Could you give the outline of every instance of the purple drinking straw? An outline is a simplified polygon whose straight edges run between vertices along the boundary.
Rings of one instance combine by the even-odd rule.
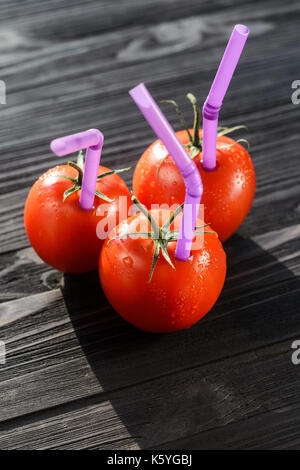
[[[189,156],[175,134],[171,126],[161,111],[143,83],[129,91],[129,93],[148,122],[158,137],[163,143],[178,167],[184,179],[186,187],[186,193],[179,237],[177,242],[175,255],[177,259],[184,261],[189,258],[196,222],[199,206],[203,191],[202,181],[198,170],[194,162]]]
[[[203,151],[202,155],[203,163],[203,168],[207,170],[214,170],[216,166],[216,151],[217,139],[218,117],[222,103],[246,41],[250,30],[245,25],[236,24],[233,30],[222,59],[217,72],[209,93],[203,107]]]
[[[90,210],[93,206],[95,194],[97,178],[104,138],[103,134],[97,129],[89,129],[89,130],[75,134],[58,138],[52,141],[50,146],[52,151],[58,156],[63,156],[86,148],[85,164],[82,183],[81,193],[79,203],[80,207],[85,210]]]

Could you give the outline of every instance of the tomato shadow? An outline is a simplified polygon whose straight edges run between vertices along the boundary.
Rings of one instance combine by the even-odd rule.
[[[209,384],[208,378],[211,370],[224,374],[224,359],[271,344],[295,333],[300,328],[300,319],[297,311],[300,300],[300,280],[273,254],[273,248],[266,250],[254,241],[235,235],[224,245],[228,258],[228,275],[222,294],[214,308],[207,316],[191,329],[175,333],[158,335],[143,333],[125,322],[110,306],[100,286],[97,272],[81,276],[65,276],[64,299],[79,342],[87,360],[104,393],[88,400],[92,404],[107,400],[122,425],[116,436],[105,444],[94,444],[95,448],[152,448],[166,442],[165,448],[171,448],[172,444],[219,422],[220,402],[218,394]],[[226,375],[226,384],[234,388],[233,371],[229,369]]]

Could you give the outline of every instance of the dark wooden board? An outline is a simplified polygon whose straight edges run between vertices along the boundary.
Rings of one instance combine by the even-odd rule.
[[[273,415],[272,427],[278,426],[277,435],[271,437],[277,446],[285,436],[286,427],[280,430],[280,424],[286,422],[286,409],[287,405],[295,411],[290,418],[294,426],[294,437],[299,426],[298,406],[298,388],[300,369],[295,370],[289,359],[290,353],[290,341],[280,343],[199,367],[187,369],[177,373],[169,373],[162,377],[133,386],[121,390],[68,405],[60,409],[46,411],[10,424],[0,432],[0,443],[2,447],[13,448],[16,440],[21,448],[62,448],[66,449],[87,448],[154,448],[163,443],[164,447],[189,448],[190,435],[193,448],[196,441],[204,449],[214,429],[218,437],[217,445],[222,443],[222,433],[225,444],[232,445],[235,439],[238,448],[243,441],[239,433],[241,427],[246,435],[247,425],[244,420],[252,418],[252,422],[257,422],[260,416],[260,428],[249,426],[253,441],[257,445],[257,435],[265,431],[263,415]],[[229,423],[236,432],[229,437],[225,428]],[[183,447],[177,441],[179,437],[185,438]],[[285,414],[281,417],[279,406]],[[175,444],[169,443],[176,438]]]
[[[300,264],[299,107],[291,103],[291,82],[299,78],[300,2],[242,0],[238,1],[174,0],[68,1],[25,1],[0,1],[1,34],[0,77],[7,85],[7,105],[0,105],[0,337],[7,345],[7,364],[0,366],[0,449],[116,449],[161,448],[165,449],[246,448],[300,448],[300,423],[298,388],[300,368],[291,363],[291,343],[300,337]],[[102,161],[109,167],[134,166],[140,154],[155,138],[128,95],[128,89],[141,81],[146,82],[156,99],[173,98],[180,103],[186,116],[191,120],[191,111],[184,93],[192,90],[202,101],[206,95],[233,25],[241,21],[250,26],[251,34],[222,109],[222,122],[229,125],[246,124],[257,176],[257,192],[251,212],[241,228],[225,245],[228,258],[228,274],[224,290],[214,309],[198,324],[189,330],[170,335],[146,335],[129,326],[112,310],[100,288],[97,273],[80,276],[65,276],[42,263],[30,247],[23,226],[24,201],[32,183],[42,172],[60,162],[48,149],[51,138],[92,127],[99,127],[106,134]],[[164,104],[164,110],[176,129],[180,127],[172,110]],[[123,177],[130,186],[133,171]]]

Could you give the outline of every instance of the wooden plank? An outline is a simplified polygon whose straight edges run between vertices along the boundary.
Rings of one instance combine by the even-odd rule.
[[[298,225],[292,230],[288,228],[279,233],[256,237],[256,242],[236,238],[232,241],[229,266],[229,278],[219,303],[199,324],[189,330],[170,335],[145,335],[129,326],[112,310],[98,286],[97,275],[93,273],[80,277],[66,276],[63,288],[26,297],[2,304],[0,310],[1,339],[7,342],[8,361],[6,366],[1,366],[0,398],[2,411],[1,420],[6,420],[18,416],[117,389],[167,374],[219,360],[249,350],[279,341],[297,334],[300,329],[298,310],[300,292],[298,255],[288,249],[298,244],[300,229]],[[8,323],[11,312],[20,311],[26,312],[18,320]],[[263,249],[264,245],[268,250],[279,250],[280,260]],[[53,305],[53,295],[57,296]]]
[[[165,448],[213,448],[221,446],[239,448],[262,446],[267,448],[280,446],[292,439],[299,443],[299,403],[298,388],[300,368],[291,364],[291,339],[286,341],[217,362],[171,374],[122,390],[104,396],[104,401],[100,397],[75,403],[56,410],[51,410],[24,418],[10,424],[1,426],[0,437],[0,448],[38,449],[51,448],[57,449],[152,448],[159,446]],[[271,435],[263,434],[271,427]],[[214,444],[214,436],[218,437]]]
[[[298,78],[300,4],[294,0],[288,3],[248,0],[223,2],[166,0],[160,1],[121,0],[117,6],[107,0],[28,2],[0,2],[2,34],[1,57],[1,78],[7,82],[7,105],[0,108],[0,303],[0,337],[7,345],[7,365],[0,365],[0,448],[130,448],[149,447],[178,448],[185,445],[196,448],[299,448],[298,369],[290,363],[290,342],[300,334],[299,308],[299,222],[298,107],[291,103],[291,81]],[[30,185],[43,171],[59,162],[48,150],[52,137],[98,125],[105,133],[104,163],[113,168],[134,163],[153,138],[152,131],[141,118],[127,94],[128,89],[139,81],[146,81],[157,100],[170,97],[177,99],[188,117],[190,111],[183,94],[191,89],[202,99],[206,94],[233,23],[242,20],[251,27],[251,35],[222,111],[222,119],[229,124],[247,123],[250,129],[251,150],[257,173],[257,192],[252,210],[237,234],[225,244],[228,260],[228,278],[220,300],[207,317],[192,329],[172,335],[145,335],[123,322],[110,307],[101,291],[96,272],[77,277],[65,276],[42,263],[29,246],[23,227],[23,205]],[[166,107],[166,113],[177,130],[178,125],[172,110]],[[130,184],[132,172],[124,177]]]
[[[74,131],[93,122],[99,122],[99,116],[106,116],[109,122],[101,121],[107,137],[115,136],[112,124],[122,122],[123,110],[125,106],[128,114],[129,99],[126,92],[130,86],[146,77],[149,84],[157,87],[159,94],[165,94],[167,88],[182,89],[188,83],[199,88],[199,94],[204,96],[220,54],[220,38],[225,44],[229,26],[221,30],[219,34],[201,45],[201,71],[194,59],[196,51],[185,51],[183,67],[178,71],[178,58],[176,53],[168,54],[168,61],[159,57],[144,63],[125,64],[115,58],[126,34],[133,35],[132,42],[145,35],[144,27],[135,32],[108,33],[94,39],[94,43],[75,40],[74,44],[66,44],[58,50],[47,44],[39,60],[27,57],[16,67],[6,67],[3,76],[9,87],[8,91],[10,98],[1,118],[1,136],[6,148],[11,152],[16,148],[18,155],[18,168],[24,170],[24,163],[21,168],[19,159],[32,158],[33,142],[35,155],[39,155],[43,162],[43,166],[38,162],[26,169],[23,182],[29,173],[35,176],[51,162],[49,153],[45,163],[45,153],[50,139],[59,132],[70,131],[71,121]],[[278,51],[274,49],[274,44],[265,40],[271,32],[263,29],[254,34],[258,34],[255,48],[249,47],[247,59],[252,66],[250,70],[248,64],[245,71],[255,73],[256,78],[266,90],[259,94],[250,86],[252,82],[250,76],[246,83],[238,79],[238,74],[243,72],[243,65],[239,68],[234,89],[239,97],[239,110],[247,103],[254,107],[261,103],[263,97],[267,103],[275,92],[282,100],[281,87],[271,87],[265,76],[266,69],[271,73],[269,59],[282,77],[282,70],[274,60],[274,53],[278,59]],[[236,99],[229,91],[226,110],[229,116],[236,113]],[[145,126],[131,107],[131,114],[133,121],[129,128],[123,128],[126,134],[132,133],[137,120],[141,123],[141,129]],[[102,49],[98,60],[102,63],[89,65],[97,47]],[[282,6],[272,12],[272,17],[282,15]],[[11,141],[11,133],[12,121],[15,127],[14,142]],[[218,16],[212,13],[206,21],[216,21]],[[286,65],[291,68],[294,60],[290,58]],[[107,104],[107,93],[111,97],[109,110]],[[12,173],[16,179],[16,168],[10,166]],[[252,90],[253,98],[245,100],[243,96],[247,97]],[[42,142],[43,148],[42,155],[37,154]],[[297,17],[297,3],[295,3],[295,10],[293,18]],[[269,14],[266,9],[263,14],[266,21]],[[263,51],[264,56],[257,56],[257,50]],[[45,60],[50,73],[45,73]],[[4,176],[7,185],[10,173]],[[164,41],[168,43],[170,37],[166,34]],[[122,68],[122,74],[116,74],[116,70]],[[11,153],[7,164],[12,165]],[[83,70],[88,74],[89,80],[83,74]],[[175,20],[174,28],[179,28]],[[51,126],[49,126],[49,116],[51,116]],[[125,141],[121,134],[120,142]],[[67,58],[69,67],[65,66]],[[122,130],[124,124],[117,128]],[[107,141],[109,146],[113,139]],[[256,20],[256,14],[252,12],[253,16]],[[60,80],[57,74],[62,74]],[[34,168],[37,173],[31,173]],[[201,17],[195,19],[200,21]]]
[[[300,450],[300,441],[299,402],[286,407],[278,408],[268,412],[264,412],[236,423],[229,423],[219,427],[181,439],[158,446],[161,449],[185,449],[228,450],[232,449],[251,450],[285,450],[289,449]]]

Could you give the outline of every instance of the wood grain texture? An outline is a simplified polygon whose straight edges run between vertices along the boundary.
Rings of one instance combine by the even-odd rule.
[[[298,1],[214,0],[180,0],[61,1],[0,1],[0,78],[7,83],[7,105],[0,105],[0,337],[7,345],[7,364],[0,367],[0,449],[115,449],[162,448],[166,449],[245,448],[300,448],[299,404],[298,389],[300,368],[291,364],[291,342],[300,337],[300,264],[299,107],[291,103],[291,82],[299,77],[300,6]],[[223,293],[214,309],[197,325],[190,330],[169,335],[146,335],[129,326],[112,310],[99,286],[97,272],[81,276],[66,276],[45,265],[30,248],[23,226],[24,201],[33,181],[48,168],[60,162],[48,149],[51,138],[92,127],[99,127],[106,134],[102,161],[109,167],[134,166],[141,153],[153,140],[153,134],[128,96],[127,89],[144,80],[156,99],[175,98],[190,121],[192,112],[184,94],[192,90],[202,101],[205,97],[232,27],[237,21],[250,25],[251,34],[221,111],[224,124],[247,124],[257,179],[257,191],[252,210],[241,228],[225,245],[228,258],[228,275]],[[172,109],[165,105],[164,110],[175,128],[179,126]],[[133,171],[123,176],[130,186]]]

